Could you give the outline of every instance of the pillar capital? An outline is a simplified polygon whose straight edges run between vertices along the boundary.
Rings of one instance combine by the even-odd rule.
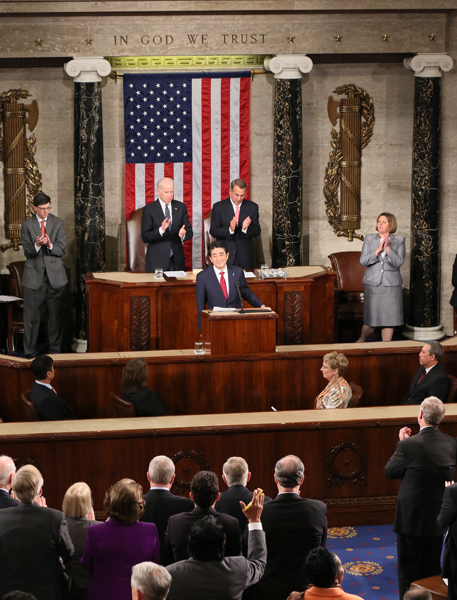
[[[453,59],[445,53],[435,54],[420,53],[413,57],[403,59],[403,62],[405,67],[414,71],[416,77],[442,77],[442,72],[448,72],[453,68],[454,64]]]
[[[111,71],[111,66],[109,62],[102,57],[78,57],[70,61],[64,65],[65,72],[71,77],[73,77],[75,82],[85,82],[87,83],[100,82],[102,77],[108,76]]]
[[[302,79],[302,73],[309,73],[313,67],[313,62],[309,57],[303,54],[299,55],[288,54],[290,55],[279,55],[269,59],[265,59],[264,64],[266,69],[274,73],[275,79]]]

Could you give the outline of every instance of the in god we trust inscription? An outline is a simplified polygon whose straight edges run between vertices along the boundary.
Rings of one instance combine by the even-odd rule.
[[[134,36],[127,34],[114,35],[113,40],[114,46],[127,46],[136,44],[139,42],[145,46],[171,46],[176,43],[182,44],[183,42],[192,46],[205,46],[211,43],[236,46],[249,46],[266,44],[267,33],[255,33],[237,32],[235,33],[227,33],[212,35],[205,33],[190,33],[178,38],[169,33],[155,34],[142,33]]]

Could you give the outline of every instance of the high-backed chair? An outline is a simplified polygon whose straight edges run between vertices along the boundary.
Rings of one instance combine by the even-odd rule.
[[[136,417],[136,413],[135,406],[131,403],[125,401],[118,396],[113,392],[111,392],[111,396],[112,396],[115,413],[117,418],[127,418]]]
[[[24,296],[22,283],[25,261],[17,261],[7,265],[10,275],[10,294],[22,299],[19,301],[13,302],[9,302],[7,306],[8,324],[8,347],[9,355],[12,355],[14,349],[18,347],[19,336],[23,336],[24,332],[23,305],[23,298]]]
[[[30,400],[30,388],[21,393],[21,398],[26,419],[26,421],[31,422],[41,421],[41,420],[36,407]]]
[[[145,258],[148,244],[146,244],[142,241],[141,234],[141,223],[143,208],[135,210],[134,212],[126,223],[126,233],[127,253],[125,270],[137,273],[142,273],[146,272],[145,263]]]
[[[349,383],[349,384],[352,390],[352,396],[351,400],[350,400],[347,408],[352,408],[359,407],[361,404],[361,399],[363,395],[363,389],[358,385],[352,382]]]
[[[457,377],[448,374],[449,386],[448,397],[447,395],[446,403],[455,403],[457,400]]]
[[[359,334],[360,325],[363,321],[364,285],[362,282],[365,272],[365,268],[360,263],[361,252],[357,251],[349,251],[345,252],[334,253],[328,256],[333,269],[337,275],[335,279],[335,341],[338,341],[339,325],[351,325],[353,337],[358,338]]]

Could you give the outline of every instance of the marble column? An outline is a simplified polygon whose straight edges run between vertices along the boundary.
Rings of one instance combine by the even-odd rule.
[[[105,212],[103,142],[101,85],[102,76],[107,76],[111,70],[109,62],[100,57],[74,59],[65,65],[65,72],[74,78],[75,86],[74,131],[75,214],[76,264],[76,304],[77,338],[75,346],[76,351],[83,351],[87,346],[86,301],[85,287],[83,275],[89,272],[99,272],[105,270]]]
[[[409,321],[404,330],[404,336],[409,339],[428,341],[443,339],[445,335],[440,320],[440,255],[439,251],[440,171],[440,99],[442,71],[450,71],[453,67],[453,59],[445,54],[420,54],[404,60],[405,66],[414,71],[415,79],[412,182],[411,225],[410,307]]]
[[[309,73],[313,67],[313,61],[305,55],[281,55],[265,61],[265,68],[274,73],[275,81],[274,122],[273,194],[273,214],[272,267],[302,265],[302,91],[302,73]]]

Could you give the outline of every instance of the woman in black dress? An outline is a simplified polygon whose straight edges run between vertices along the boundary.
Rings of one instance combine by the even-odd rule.
[[[147,387],[147,363],[142,359],[138,358],[130,361],[124,369],[122,383],[122,399],[133,404],[135,407],[137,417],[148,416],[164,416],[168,414],[165,410],[160,399],[159,395],[154,392]]]

